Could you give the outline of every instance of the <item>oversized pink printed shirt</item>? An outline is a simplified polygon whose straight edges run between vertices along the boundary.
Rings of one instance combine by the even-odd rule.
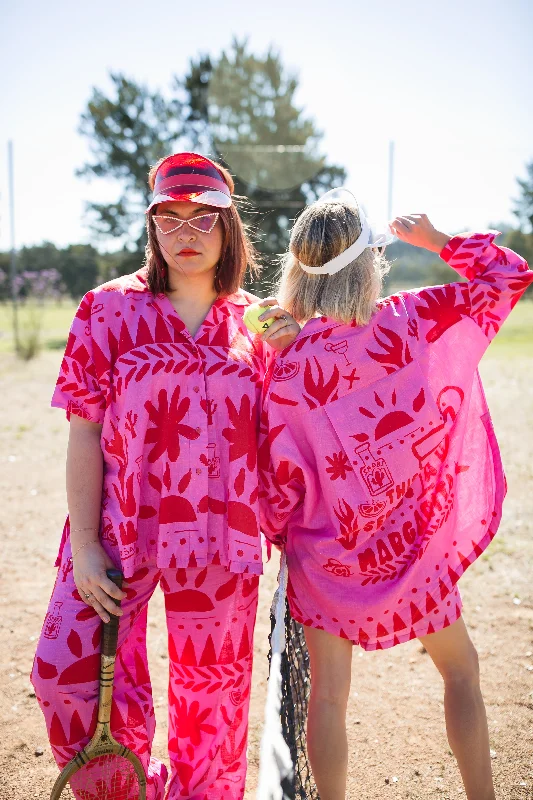
[[[140,565],[154,559],[159,567],[200,567],[210,563],[227,565],[232,572],[262,573],[261,544],[258,523],[257,448],[260,396],[264,374],[265,344],[249,333],[241,318],[247,306],[257,299],[242,290],[216,301],[193,339],[164,294],[153,296],[147,287],[143,270],[95,288],[83,298],[73,322],[52,404],[103,426],[100,440],[105,461],[100,538],[118,542],[124,575],[129,578]],[[68,520],[62,542],[68,534]]]
[[[469,281],[401,293],[382,300],[368,326],[346,325],[325,317],[310,320],[295,341],[273,362],[266,377],[260,453],[262,527],[269,539],[286,544],[290,580],[291,609],[298,620],[364,645],[383,641],[390,645],[431,628],[426,617],[451,593],[459,577],[490,543],[500,521],[505,484],[498,448],[477,367],[489,343],[533,277],[522,257],[493,243],[496,232],[455,236],[445,247],[440,256]]]

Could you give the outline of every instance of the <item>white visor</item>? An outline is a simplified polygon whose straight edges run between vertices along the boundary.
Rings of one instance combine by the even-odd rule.
[[[204,192],[191,194],[187,193],[182,194],[177,191],[173,197],[171,194],[160,193],[153,198],[145,213],[148,213],[155,205],[165,202],[173,202],[183,200],[202,205],[207,205],[219,208],[229,208],[232,204],[232,197],[216,190],[207,190]]]
[[[395,238],[387,225],[377,226],[370,221],[361,205],[350,191],[341,187],[327,192],[315,202],[320,203],[333,203],[338,202],[357,208],[362,228],[359,236],[356,241],[340,254],[321,266],[312,267],[299,261],[300,268],[307,273],[320,275],[327,274],[331,275],[335,274],[350,264],[362,254],[365,249],[370,248],[384,247],[393,242]]]

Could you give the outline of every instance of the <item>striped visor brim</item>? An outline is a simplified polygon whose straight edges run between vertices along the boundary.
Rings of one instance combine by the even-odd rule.
[[[148,212],[155,205],[162,202],[185,201],[222,208],[228,208],[232,203],[230,190],[214,163],[199,154],[189,153],[181,153],[171,156],[161,163],[156,176],[153,198],[147,210]]]

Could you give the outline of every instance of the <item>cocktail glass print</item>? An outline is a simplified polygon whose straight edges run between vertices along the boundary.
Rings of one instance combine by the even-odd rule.
[[[333,352],[341,355],[345,357],[346,365],[350,365],[351,363],[347,358],[346,354],[348,349],[348,344],[347,340],[343,340],[337,343],[327,343],[325,346],[325,350],[328,352]]]

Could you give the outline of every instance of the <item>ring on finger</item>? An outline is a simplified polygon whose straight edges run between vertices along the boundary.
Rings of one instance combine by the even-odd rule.
[[[87,600],[92,596],[91,593],[87,594],[88,593],[84,593],[85,599]]]

